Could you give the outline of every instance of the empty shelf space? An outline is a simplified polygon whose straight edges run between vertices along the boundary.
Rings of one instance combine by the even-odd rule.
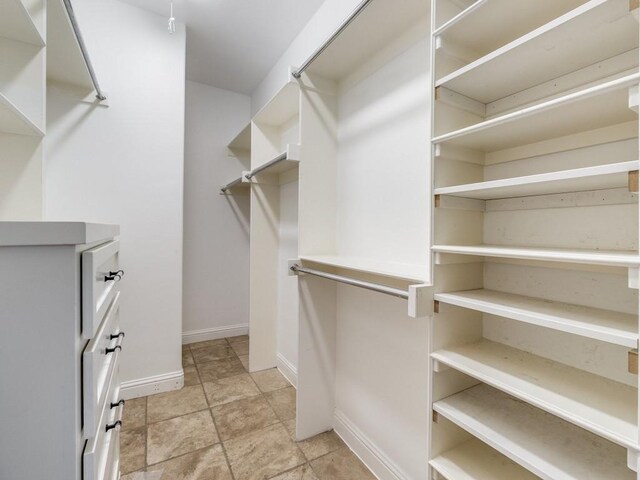
[[[447,479],[454,480],[534,480],[539,478],[478,439],[471,439],[459,445],[430,461],[430,466]]]
[[[488,53],[496,49],[579,6],[585,0],[559,0],[543,3],[538,0],[520,0],[516,2],[509,0],[477,0],[468,7],[434,31],[434,35],[441,35],[459,45],[469,47],[481,54]]]
[[[637,389],[573,367],[492,341],[484,340],[476,343],[440,350],[432,354],[433,359],[449,367],[453,368],[544,410],[623,446],[637,448]]]
[[[494,257],[541,261],[615,266],[626,267],[640,267],[640,257],[637,252],[619,251],[579,250],[544,248],[489,245],[433,245],[432,252],[439,253],[486,257]]]
[[[239,150],[245,150],[247,151],[251,149],[251,123],[249,123],[234,137],[228,145],[228,149]]]
[[[540,299],[490,290],[481,289],[448,293],[438,293],[434,295],[434,299],[439,302],[548,328],[607,342],[630,348],[637,348],[638,340],[638,325],[637,316],[623,313]]]
[[[464,67],[436,81],[436,86],[443,86],[486,104],[617,55],[636,48],[638,43],[638,22],[630,12],[628,0],[592,0],[472,62]],[[512,2],[513,6],[509,10],[519,10],[519,2]],[[503,25],[492,21],[485,25]],[[522,16],[521,11],[514,16]],[[511,23],[507,18],[504,24]]]
[[[13,104],[7,97],[0,93],[0,132],[34,136],[44,136],[44,132],[30,119]]]
[[[582,132],[626,122],[637,120],[638,116],[629,106],[629,88],[637,87],[640,75],[637,73],[607,82],[487,120],[471,126],[435,137],[432,143],[437,144],[445,142],[484,152],[491,152]]]
[[[47,8],[47,80],[75,86],[80,88],[86,96],[95,90],[88,68],[65,7],[62,0],[49,0]]]
[[[238,178],[228,183],[220,188],[220,194],[229,194],[233,195],[238,194],[247,194],[251,183],[247,180],[245,180],[244,174]]]
[[[259,174],[279,174],[293,169],[298,168],[300,160],[300,145],[289,144],[284,152],[272,159],[248,172],[245,176],[249,179]]]
[[[640,162],[636,161],[625,162],[582,168],[539,174],[446,187],[436,188],[433,194],[440,195],[446,195],[484,200],[517,197],[597,190],[629,187],[629,172],[636,171],[640,168]]]
[[[592,478],[618,480],[633,480],[637,475],[626,467],[626,450],[597,436],[486,385],[479,385],[434,403],[433,409],[438,413],[533,473],[546,480],[581,480]],[[450,478],[461,479],[504,478],[498,477],[455,476]],[[465,458],[465,462],[482,462],[481,458]]]
[[[22,0],[0,0],[0,12],[3,12],[0,16],[0,36],[38,46],[44,46],[45,42],[30,13]],[[44,15],[44,6],[42,6],[43,12],[33,12],[38,15]]]
[[[338,268],[342,268],[364,273],[387,277],[419,283],[426,283],[428,279],[427,265],[408,264],[382,261],[378,260],[358,257],[326,255],[314,255],[310,256],[301,256],[300,260]]]

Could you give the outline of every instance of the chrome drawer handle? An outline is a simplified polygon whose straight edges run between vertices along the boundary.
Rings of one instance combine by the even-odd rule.
[[[115,408],[119,406],[123,406],[125,405],[125,401],[124,399],[120,399],[119,401],[115,403],[113,402],[110,403],[110,407],[111,409]]]
[[[109,275],[124,277],[125,273],[122,269],[115,272],[111,271],[110,270]]]
[[[117,282],[121,280],[122,276],[119,274],[111,275],[112,272],[109,272],[109,275],[105,275],[105,282],[110,281],[115,281]]]
[[[113,347],[109,347],[105,349],[105,354],[109,354],[114,352],[118,350],[122,351],[122,342],[124,335],[117,335],[116,339],[118,339],[115,346]]]

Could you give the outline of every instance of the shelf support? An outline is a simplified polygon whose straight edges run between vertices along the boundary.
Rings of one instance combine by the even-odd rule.
[[[633,349],[628,352],[628,372],[635,375],[638,375],[638,349]]]
[[[630,171],[628,175],[628,187],[630,192],[636,192],[636,194],[639,190],[639,172],[640,171],[636,170],[634,171]]]
[[[440,313],[440,302],[438,300],[434,300],[434,307],[433,309],[434,313]]]
[[[627,449],[627,464],[628,468],[636,472],[638,471],[638,461],[640,457],[639,452],[635,450],[631,449]]]
[[[458,109],[471,113],[479,117],[483,120],[486,118],[486,104],[483,103],[442,86],[435,87],[435,100],[451,106]]]
[[[633,289],[640,289],[640,268],[631,267],[629,268],[628,269],[628,288]]]
[[[473,62],[481,56],[476,52],[471,49],[467,48],[448,40],[444,39],[442,35],[438,35],[435,40],[435,48],[437,53],[443,53],[460,61],[466,64]]]

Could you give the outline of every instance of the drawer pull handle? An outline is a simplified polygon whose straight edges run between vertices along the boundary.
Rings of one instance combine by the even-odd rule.
[[[110,281],[114,281],[118,282],[121,280],[122,276],[118,274],[112,275],[110,274],[112,273],[111,271],[109,275],[105,275],[105,282]]]
[[[111,409],[115,408],[119,406],[123,406],[125,405],[125,401],[124,399],[120,399],[119,401],[115,403],[113,402],[110,403],[110,407]]]
[[[125,332],[119,332],[116,334],[111,334],[110,337],[111,340],[121,338],[121,337],[124,338],[125,336]]]
[[[115,352],[117,350],[118,350],[122,351],[122,347],[121,345],[117,345],[112,348],[107,348],[105,349],[105,353],[108,354]]]
[[[124,335],[119,335],[116,337],[117,341],[115,346],[106,348],[105,350],[105,354],[109,354],[114,352],[117,350],[122,351],[122,342]]]
[[[119,430],[122,425],[122,420],[118,420],[111,424],[107,424],[106,427],[105,431],[107,432],[110,430],[114,429],[118,429]]]
[[[109,275],[124,277],[125,273],[124,270],[119,270],[114,272],[112,271],[109,272]]]

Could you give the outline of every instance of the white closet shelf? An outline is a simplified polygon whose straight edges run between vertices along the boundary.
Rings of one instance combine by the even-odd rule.
[[[461,46],[467,46],[478,52],[487,53],[496,49],[579,6],[585,0],[557,0],[543,4],[538,0],[520,0],[516,3],[510,0],[476,0],[467,8],[435,30],[432,35],[441,35]],[[495,25],[500,25],[499,29],[495,29]]]
[[[495,342],[484,340],[476,343],[440,350],[432,353],[432,358],[440,363],[466,374],[613,442],[629,448],[638,448],[637,429],[637,389],[621,383],[542,357]]]
[[[638,22],[630,12],[628,0],[591,0],[556,19],[436,81],[436,86],[443,86],[486,104],[614,56],[636,48],[638,41]],[[515,17],[524,15],[519,10]],[[494,20],[486,25],[496,25]],[[513,6],[508,10],[512,11],[517,8]],[[503,25],[510,24],[507,19]]]
[[[429,462],[432,467],[447,479],[464,480],[534,480],[539,478],[479,440],[474,438],[463,443],[446,452]]]
[[[594,86],[500,116],[451,132],[436,137],[431,141],[435,144],[446,142],[459,146],[486,152],[491,152],[582,132],[626,122],[637,120],[638,116],[629,106],[629,88],[637,86],[640,79],[640,74],[637,73]]]
[[[432,251],[438,253],[507,258],[542,261],[599,265],[627,267],[640,267],[640,255],[636,252],[624,251],[578,250],[546,248],[522,247],[487,245],[433,245]]]
[[[300,153],[300,145],[294,144],[288,144],[284,152],[262,165],[255,168],[245,174],[250,178],[258,174],[280,174],[293,169],[298,168],[301,156]]]
[[[34,121],[29,118],[12,103],[9,99],[0,92],[0,132],[17,134],[22,135],[37,136],[44,137],[44,132]]]
[[[253,122],[271,126],[281,126],[289,120],[298,114],[300,101],[299,94],[299,85],[295,82],[289,81],[282,88],[253,118]]]
[[[244,150],[249,151],[251,148],[251,123],[249,123],[235,136],[227,146],[229,149],[240,150]]]
[[[479,385],[434,403],[433,410],[541,478],[547,480],[583,480],[589,478],[620,480],[635,480],[637,475],[626,467],[626,450],[612,443],[486,385]],[[481,462],[480,458],[465,458],[465,462]],[[467,477],[449,477],[463,480]],[[472,476],[467,478],[485,478]],[[503,477],[485,477],[498,479]]]
[[[438,293],[434,295],[434,299],[442,303],[477,311],[594,339],[630,348],[637,348],[639,337],[637,330],[637,316],[618,312],[564,303],[484,289],[446,293]]]
[[[533,175],[461,185],[446,187],[436,188],[434,194],[486,200],[494,199],[530,196],[608,189],[627,187],[629,183],[629,172],[640,170],[640,161],[629,161],[616,163]]]
[[[348,256],[326,255],[308,255],[299,257],[301,261],[311,262],[334,267],[347,269],[359,272],[365,273],[413,282],[421,284],[428,282],[427,265],[409,264],[390,262],[367,258]]]
[[[44,46],[45,42],[30,13],[22,0],[0,0],[0,12],[3,12],[0,16],[0,36],[38,46]],[[44,15],[44,11],[39,13]]]
[[[88,95],[95,90],[89,71],[69,18],[62,0],[49,0],[47,8],[47,80],[78,87],[82,90],[84,95]]]

